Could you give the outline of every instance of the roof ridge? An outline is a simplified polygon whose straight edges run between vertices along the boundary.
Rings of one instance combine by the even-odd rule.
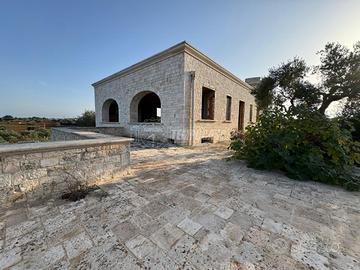
[[[163,60],[167,58],[178,54],[183,52],[187,53],[191,55],[208,66],[213,68],[227,77],[247,88],[251,89],[252,87],[248,84],[226,69],[217,63],[185,40],[172,46],[143,60],[132,65],[108,76],[92,84],[94,87],[99,85],[105,82],[110,81],[114,79],[131,73],[153,64]]]

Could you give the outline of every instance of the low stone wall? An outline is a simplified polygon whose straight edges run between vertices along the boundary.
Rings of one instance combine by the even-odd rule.
[[[59,128],[52,128],[51,137],[51,141],[63,141],[76,140],[93,139],[108,138],[112,137],[112,136],[96,132],[94,131],[98,131],[94,128],[93,129],[89,128],[76,128],[78,127],[70,128],[61,127]]]
[[[86,139],[75,141],[20,144],[16,145],[8,145],[0,146],[0,205],[10,204],[18,200],[25,198],[29,200],[36,200],[51,197],[58,197],[66,191],[72,186],[82,184],[86,185],[99,184],[111,181],[124,175],[128,170],[130,162],[130,143],[133,139],[117,137],[106,137],[108,138],[90,139]]]

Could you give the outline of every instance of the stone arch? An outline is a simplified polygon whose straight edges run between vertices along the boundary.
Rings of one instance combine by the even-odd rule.
[[[134,96],[130,104],[130,122],[161,122],[161,101],[158,95],[151,91],[142,91]]]
[[[103,103],[102,112],[102,122],[119,122],[119,108],[117,102],[113,99],[108,99]]]

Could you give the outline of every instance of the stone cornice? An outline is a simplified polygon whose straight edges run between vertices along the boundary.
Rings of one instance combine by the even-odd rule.
[[[208,66],[212,68],[233,81],[237,83],[250,90],[252,87],[221,66],[201,52],[185,41],[184,41],[150,57],[131,66],[113,74],[103,79],[92,84],[93,88],[107,82],[108,82],[120,77],[125,76],[129,74],[142,69],[149,66],[181,53],[186,53],[190,55]]]
[[[85,148],[90,147],[110,145],[123,144],[128,144],[134,140],[132,138],[118,137],[105,137],[107,138],[89,139],[80,140],[64,141],[48,142],[34,143],[14,144],[4,145],[0,146],[0,158],[15,155],[24,154],[39,153],[53,151],[60,151],[72,149]]]

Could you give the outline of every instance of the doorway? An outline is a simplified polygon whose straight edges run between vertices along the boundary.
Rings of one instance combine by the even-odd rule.
[[[238,126],[238,130],[240,131],[244,131],[244,123],[245,107],[245,102],[241,101],[239,103],[239,109]]]

